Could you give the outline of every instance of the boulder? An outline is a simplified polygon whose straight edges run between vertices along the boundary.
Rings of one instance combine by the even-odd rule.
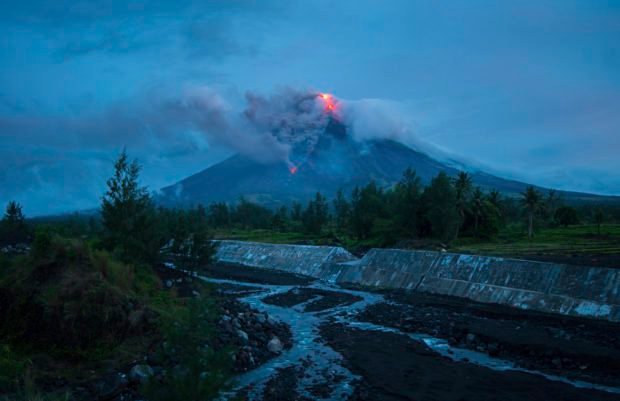
[[[245,331],[241,330],[237,330],[237,335],[244,343],[248,343],[249,339],[248,335]]]
[[[153,369],[149,365],[143,364],[139,364],[132,367],[129,373],[129,377],[132,382],[137,383],[145,383],[154,373]]]
[[[282,343],[278,337],[274,337],[268,342],[267,347],[270,352],[278,354],[282,352],[283,348],[283,344]]]

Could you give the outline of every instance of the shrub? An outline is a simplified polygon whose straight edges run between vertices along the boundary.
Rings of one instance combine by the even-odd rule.
[[[19,357],[14,353],[9,345],[5,344],[0,344],[0,388],[3,389],[12,390],[16,389],[19,383],[19,379],[23,376],[29,361]]]
[[[212,305],[202,299],[189,300],[186,308],[180,309],[173,319],[168,320],[163,329],[166,346],[161,351],[163,360],[168,360],[163,382],[153,378],[145,384],[143,390],[146,397],[152,401],[201,401],[215,399],[222,390],[228,387],[232,362],[229,354],[225,351],[216,351],[207,345],[211,337],[214,317]],[[173,362],[180,361],[179,365]]]
[[[36,258],[42,258],[50,255],[51,250],[52,252],[52,235],[49,227],[41,226],[36,228],[34,240],[32,246],[32,255]]]

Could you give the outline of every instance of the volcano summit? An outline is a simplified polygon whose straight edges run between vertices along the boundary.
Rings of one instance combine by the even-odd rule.
[[[249,98],[250,107],[244,112],[246,118],[270,133],[288,152],[287,160],[259,160],[251,154],[238,153],[214,165],[163,189],[160,200],[162,204],[184,206],[217,202],[235,202],[242,196],[251,201],[268,206],[277,206],[294,202],[305,202],[319,192],[330,198],[340,189],[347,193],[357,186],[362,186],[373,180],[381,187],[387,188],[395,184],[407,168],[413,168],[424,184],[442,171],[453,177],[459,170],[428,155],[389,138],[394,135],[364,135],[376,139],[357,139],[351,131],[354,124],[347,112],[347,107],[328,94],[298,94],[281,99]],[[484,189],[497,189],[509,196],[517,195],[527,187],[526,183],[501,178],[484,172],[471,170],[471,175],[474,183]],[[560,192],[566,200],[589,200],[604,201],[608,197],[572,192]]]

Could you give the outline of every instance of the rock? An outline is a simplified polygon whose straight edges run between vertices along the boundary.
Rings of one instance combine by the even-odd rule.
[[[256,315],[256,320],[261,324],[265,324],[265,323],[267,320],[264,314],[260,313]]]
[[[231,333],[235,332],[234,331],[233,325],[229,322],[231,321],[225,321],[222,323],[222,327],[225,332]]]
[[[470,343],[474,342],[476,338],[476,336],[472,333],[468,333],[466,337],[466,341]]]
[[[167,280],[165,283],[165,284],[167,288],[171,288],[173,286],[173,282],[171,280]]]
[[[267,319],[267,324],[271,325],[269,326],[273,326],[277,325],[277,321],[270,316],[268,316]]]
[[[145,383],[154,373],[152,368],[148,365],[144,364],[139,364],[141,365],[136,365],[132,367],[129,373],[129,377],[132,382],[137,383]]]
[[[237,330],[237,336],[245,343],[247,343],[249,340],[248,334],[245,331],[241,330]]]
[[[283,344],[282,343],[278,337],[274,337],[268,342],[267,347],[270,352],[278,354],[282,352],[283,348]]]
[[[127,384],[127,381],[123,375],[117,373],[113,373],[106,376],[94,384],[94,390],[96,393],[98,400],[103,401],[112,399],[122,392],[125,388]]]

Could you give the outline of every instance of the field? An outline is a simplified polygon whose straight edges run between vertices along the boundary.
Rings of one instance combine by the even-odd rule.
[[[523,233],[521,228],[515,228],[504,231],[494,241],[480,242],[470,238],[464,238],[455,243],[449,250],[456,252],[512,257],[550,261],[555,261],[576,264],[599,265],[611,267],[620,267],[620,225],[605,225],[601,227],[601,236],[598,235],[596,226],[590,225],[577,225],[568,227],[540,229],[531,240]]]
[[[470,237],[461,238],[449,245],[446,250],[453,252],[510,257],[586,265],[613,267],[620,268],[620,224],[610,224],[601,226],[601,236],[597,232],[597,227],[593,225],[581,225],[553,228],[545,228],[538,230],[530,240],[521,226],[513,226],[505,229],[494,240],[482,240]],[[361,242],[340,234],[308,235],[301,232],[280,232],[269,230],[220,229],[214,232],[215,238],[261,242],[278,243],[328,245],[340,245],[356,253],[371,247],[381,247],[382,243],[371,240]],[[429,240],[408,242],[394,245],[400,247],[424,249],[438,249],[438,242]]]

